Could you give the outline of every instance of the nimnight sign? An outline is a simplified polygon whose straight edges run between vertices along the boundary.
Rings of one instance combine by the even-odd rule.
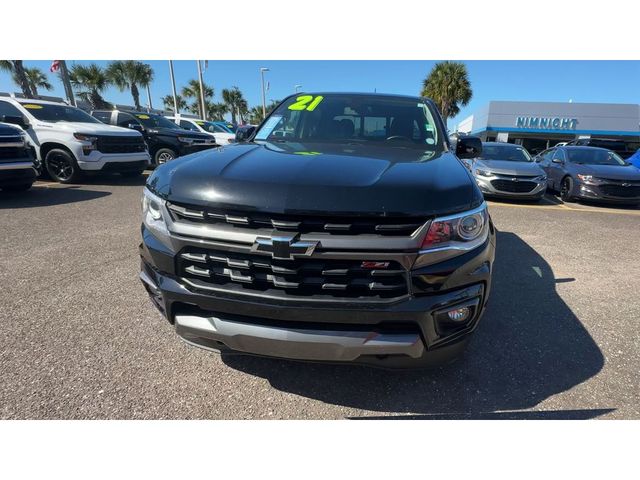
[[[533,129],[547,129],[570,130],[575,130],[578,122],[577,118],[547,117],[528,117],[517,117],[516,124],[516,128]]]

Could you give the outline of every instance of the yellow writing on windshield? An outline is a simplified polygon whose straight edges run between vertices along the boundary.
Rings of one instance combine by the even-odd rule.
[[[300,111],[304,110],[309,111],[313,111],[320,103],[324,97],[319,95],[315,97],[311,95],[303,95],[296,98],[296,102],[295,102],[288,107],[289,110]]]

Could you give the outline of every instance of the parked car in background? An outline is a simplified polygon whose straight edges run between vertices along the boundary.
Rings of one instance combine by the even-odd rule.
[[[29,145],[24,131],[17,127],[8,124],[0,123],[0,190],[9,191],[21,191],[28,190],[36,180],[36,172],[32,150]]]
[[[640,170],[624,160],[616,153],[606,149],[594,147],[567,146],[546,150],[535,159],[547,174],[549,188],[558,191],[562,200],[568,202],[584,199],[620,203],[636,204],[640,203]]]
[[[480,190],[449,146],[444,125],[433,102],[418,97],[365,94],[318,93],[292,96],[284,100],[257,129],[249,127],[242,143],[189,156],[158,168],[148,179],[144,190],[140,277],[152,300],[183,339],[193,345],[215,350],[304,360],[367,364],[391,368],[424,366],[447,362],[461,353],[481,317],[490,291],[495,249],[495,230]],[[478,156],[483,145],[477,137],[459,139],[456,153],[462,157]],[[284,130],[292,135],[273,135]]]
[[[227,130],[231,133],[235,133],[236,130],[238,126],[230,122],[222,121],[213,121],[211,122]]]
[[[91,112],[92,116],[105,123],[134,130],[142,133],[147,144],[152,161],[152,165],[156,166],[165,163],[181,156],[216,147],[215,139],[206,134],[183,129],[170,120],[161,115],[147,112],[119,110],[95,110]]]
[[[225,121],[213,121],[210,123],[213,123],[221,127],[231,133],[235,133],[237,129],[237,125],[233,123]]]
[[[586,146],[602,148],[616,152],[623,160],[633,155],[634,151],[629,149],[626,143],[622,140],[601,138],[583,138],[581,139],[577,139],[566,143],[567,146]]]
[[[52,179],[63,183],[76,182],[86,173],[115,172],[128,176],[141,174],[149,163],[149,155],[142,136],[139,132],[103,124],[82,110],[62,102],[58,102],[14,97],[2,95],[0,99],[0,121],[17,125],[25,132],[29,143],[34,149],[39,168],[46,170]]]
[[[230,131],[225,127],[213,122],[190,118],[167,116],[167,118],[181,127],[181,128],[192,131],[207,134],[215,138],[216,144],[223,146],[235,142],[235,134]]]
[[[480,189],[485,196],[490,196],[534,200],[540,200],[546,192],[547,180],[546,173],[533,160],[527,151],[521,146],[507,143],[489,142],[484,142],[481,156],[477,158],[464,160],[474,177]]]

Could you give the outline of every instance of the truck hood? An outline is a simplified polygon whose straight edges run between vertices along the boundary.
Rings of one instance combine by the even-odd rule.
[[[572,164],[572,166],[575,170],[575,173],[578,173],[586,175],[592,175],[595,177],[617,180],[625,180],[637,182],[640,181],[640,170],[636,167],[632,165],[625,166],[605,165],[590,165]]]
[[[500,160],[491,160],[481,159],[476,162],[475,167],[495,173],[500,175],[513,176],[521,175],[525,176],[534,175],[544,175],[544,172],[540,166],[533,162],[519,162]]]
[[[134,137],[142,135],[139,132],[131,129],[99,123],[67,122],[45,122],[39,121],[35,123],[35,127],[50,130],[64,131],[91,134],[110,136],[130,136]]]
[[[300,213],[390,215],[430,216],[448,214],[470,209],[482,203],[482,195],[467,170],[455,156],[447,152],[438,154],[413,148],[387,147],[382,146],[370,147],[357,144],[304,144],[287,142],[259,144],[255,143],[237,144],[185,156],[161,166],[149,177],[147,187],[169,201],[194,205],[278,213]]]

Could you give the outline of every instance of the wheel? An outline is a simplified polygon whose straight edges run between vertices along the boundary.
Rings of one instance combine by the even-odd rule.
[[[575,198],[573,190],[574,185],[573,181],[571,177],[565,177],[562,181],[561,185],[560,194],[560,198],[565,202],[574,202]]]
[[[132,178],[137,177],[143,174],[144,170],[135,170],[133,171],[128,171],[120,172],[121,176],[128,178]]]
[[[20,192],[25,191],[31,188],[32,184],[33,183],[28,183],[24,184],[19,184],[2,187],[2,190],[10,192]]]
[[[166,163],[176,158],[176,153],[172,150],[168,148],[161,148],[155,153],[154,158],[154,162],[156,166]]]
[[[78,166],[76,161],[70,153],[61,149],[53,149],[46,155],[45,163],[46,169],[52,179],[61,183],[72,183],[76,182],[82,178],[82,174]]]

